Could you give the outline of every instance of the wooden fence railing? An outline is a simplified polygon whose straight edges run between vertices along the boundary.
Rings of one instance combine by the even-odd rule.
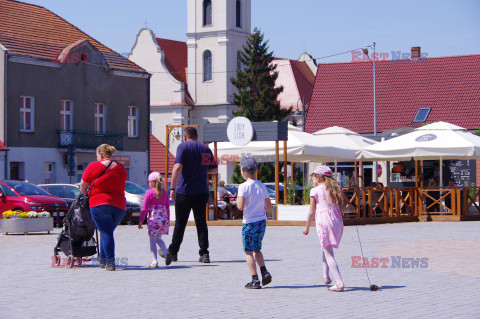
[[[355,207],[355,212],[350,214],[345,214],[343,219],[360,218],[396,217],[409,216],[440,215],[450,215],[454,216],[467,215],[480,215],[480,187],[429,188],[403,187],[387,187],[383,188],[363,187],[356,187],[352,188],[343,188],[345,202]]]

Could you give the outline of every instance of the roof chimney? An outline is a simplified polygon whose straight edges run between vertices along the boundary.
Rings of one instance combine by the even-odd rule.
[[[417,59],[421,57],[421,48],[419,47],[411,47],[411,58],[413,59],[417,58]]]

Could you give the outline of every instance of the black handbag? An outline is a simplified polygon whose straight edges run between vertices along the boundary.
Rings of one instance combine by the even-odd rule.
[[[94,185],[98,178],[102,176],[110,166],[113,162],[112,160],[109,164],[95,180],[89,188],[88,194],[81,194],[75,199],[70,208],[73,214],[72,219],[72,224],[80,226],[86,226],[95,227],[95,224],[91,215],[89,204],[89,196]]]

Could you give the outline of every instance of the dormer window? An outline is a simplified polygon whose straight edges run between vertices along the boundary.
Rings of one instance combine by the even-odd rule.
[[[415,117],[413,121],[413,124],[425,123],[429,114],[431,110],[431,108],[419,108]]]
[[[212,1],[210,0],[204,0],[203,3],[203,26],[211,26],[212,24]]]
[[[240,0],[236,0],[236,27],[241,28],[241,2]]]

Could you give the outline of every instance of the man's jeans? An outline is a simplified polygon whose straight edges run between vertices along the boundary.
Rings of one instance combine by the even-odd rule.
[[[101,206],[92,207],[90,208],[91,214],[98,230],[100,233],[100,240],[99,259],[108,262],[115,262],[115,249],[114,236],[113,234],[115,229],[124,217],[125,210],[119,208],[111,205],[99,205]]]
[[[208,201],[209,194],[193,195],[189,195],[177,194],[176,197],[175,210],[176,220],[171,244],[169,247],[169,253],[176,255],[178,252],[183,239],[185,230],[191,209],[193,212],[197,230],[198,241],[200,249],[199,251],[199,255],[208,254],[209,243],[208,240],[208,230],[206,220],[206,205]]]

